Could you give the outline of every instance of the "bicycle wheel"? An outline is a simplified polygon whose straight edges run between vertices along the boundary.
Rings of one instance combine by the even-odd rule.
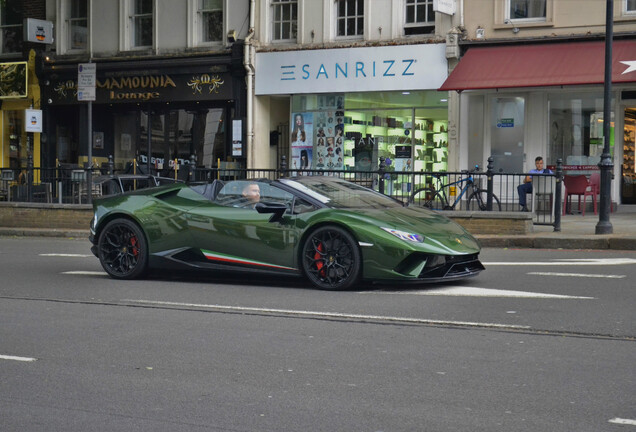
[[[477,189],[472,193],[468,199],[467,204],[467,210],[472,211],[486,211],[487,201],[487,191],[484,189]],[[501,211],[501,205],[499,200],[497,196],[493,194],[492,211]]]
[[[440,210],[445,209],[446,205],[446,201],[442,195],[438,192],[431,188],[420,188],[414,192],[411,196],[410,203],[420,206],[425,207],[432,209]]]

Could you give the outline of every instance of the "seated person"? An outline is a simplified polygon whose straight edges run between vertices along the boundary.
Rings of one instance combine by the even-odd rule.
[[[529,211],[527,207],[526,200],[526,194],[533,192],[532,183],[532,177],[528,175],[524,178],[523,183],[517,187],[519,199],[520,210],[525,212]],[[535,160],[535,166],[536,168],[529,171],[529,174],[550,174],[553,172],[548,169],[544,169],[544,162],[542,157],[538,156]]]

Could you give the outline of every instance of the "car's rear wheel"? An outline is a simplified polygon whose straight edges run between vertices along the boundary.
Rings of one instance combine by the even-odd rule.
[[[358,245],[354,238],[345,230],[336,226],[324,226],[315,230],[307,237],[302,250],[302,260],[303,270],[308,279],[318,288],[326,290],[344,290],[350,288],[358,281],[361,271],[361,257]]]
[[[147,243],[140,227],[134,222],[128,219],[122,218],[118,218],[109,222],[101,231],[98,242],[98,256],[101,264],[108,274],[114,278],[119,279],[133,279],[142,276],[146,270],[148,258],[148,252]]]

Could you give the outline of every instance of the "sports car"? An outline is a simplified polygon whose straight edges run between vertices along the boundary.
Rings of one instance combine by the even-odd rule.
[[[192,186],[180,183],[141,190],[95,200],[90,239],[93,244],[91,249],[109,275],[117,279],[141,278],[149,269],[189,269],[231,270],[243,272],[272,272],[305,276],[317,289],[342,290],[353,287],[362,280],[374,282],[437,282],[474,276],[485,269],[479,260],[480,245],[466,230],[446,217],[427,209],[411,207],[368,188],[332,176],[302,176],[275,180],[237,180]]]

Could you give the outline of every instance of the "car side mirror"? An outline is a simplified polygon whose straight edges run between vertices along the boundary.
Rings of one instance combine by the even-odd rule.
[[[278,203],[273,203],[259,202],[254,207],[259,214],[272,214],[272,217],[270,218],[270,222],[276,222],[282,219],[283,214],[287,211],[287,205]]]

